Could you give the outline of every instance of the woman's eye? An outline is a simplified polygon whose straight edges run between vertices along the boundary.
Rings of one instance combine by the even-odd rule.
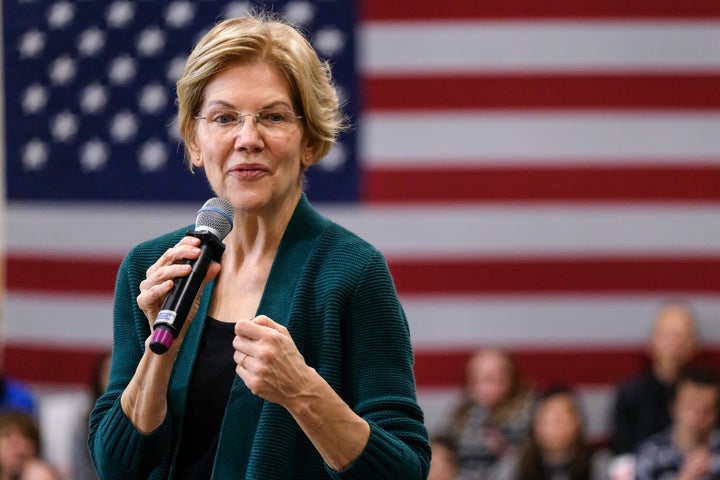
[[[219,114],[214,117],[214,120],[216,123],[223,124],[235,123],[236,121],[234,117],[230,114]]]

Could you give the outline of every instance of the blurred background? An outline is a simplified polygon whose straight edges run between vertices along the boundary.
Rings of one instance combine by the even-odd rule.
[[[705,358],[720,366],[720,3],[715,0],[680,2],[666,0],[506,1],[296,0],[263,3],[303,27],[319,53],[331,63],[345,108],[355,127],[309,175],[308,196],[324,214],[369,240],[386,255],[408,317],[415,351],[419,399],[431,430],[460,398],[468,354],[484,345],[508,348],[534,386],[565,383],[579,389],[593,439],[604,439],[614,386],[643,367],[646,340],[657,307],[667,300],[684,299],[695,309]],[[216,1],[2,1],[3,134],[5,291],[2,317],[4,374],[26,383],[37,396],[51,458],[61,463],[69,453],[60,433],[84,414],[95,360],[112,345],[112,290],[119,261],[135,243],[193,222],[197,208],[211,195],[202,174],[191,175],[184,166],[175,119],[174,84],[195,41],[218,20],[242,14],[255,3]]]

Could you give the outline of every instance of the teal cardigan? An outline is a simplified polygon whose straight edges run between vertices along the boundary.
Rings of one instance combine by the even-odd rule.
[[[314,367],[350,407],[370,424],[370,440],[358,458],[341,472],[329,469],[285,407],[256,398],[256,405],[260,412],[256,432],[246,432],[241,379],[236,375],[222,424],[212,479],[237,479],[245,466],[235,449],[250,449],[245,479],[363,479],[426,479],[429,467],[430,449],[422,412],[416,399],[412,352],[408,325],[384,257],[368,243],[317,213],[303,195],[285,231],[257,311],[286,326],[309,366]],[[101,479],[171,479],[173,460],[180,442],[187,391],[213,288],[212,281],[203,291],[198,314],[190,325],[174,366],[168,392],[168,414],[163,424],[150,434],[138,433],[121,409],[120,398],[144,352],[144,343],[150,332],[148,321],[135,302],[147,268],[170,247],[180,241],[188,227],[138,245],[128,253],[119,270],[115,291],[113,360],[107,392],[97,401],[90,418],[89,449]]]

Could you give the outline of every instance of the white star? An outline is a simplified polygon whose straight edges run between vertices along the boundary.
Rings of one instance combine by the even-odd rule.
[[[46,106],[48,98],[47,90],[41,85],[37,83],[34,83],[27,88],[23,94],[22,99],[22,109],[25,114],[34,114],[39,112]]]
[[[179,80],[183,73],[185,68],[186,63],[186,59],[183,57],[174,57],[166,66],[166,76],[169,82],[175,83]]]
[[[139,98],[139,106],[141,111],[151,114],[156,113],[166,106],[167,102],[167,93],[165,88],[161,84],[155,83],[144,87],[140,93]]]
[[[49,75],[52,85],[66,85],[75,77],[76,71],[76,65],[74,60],[68,56],[65,55],[54,60],[49,67]]]
[[[38,139],[32,139],[23,148],[22,160],[24,171],[39,171],[43,169],[47,163],[49,155],[47,144]]]
[[[160,53],[160,51],[165,47],[165,35],[163,31],[156,27],[149,27],[141,32],[136,42],[136,46],[139,53],[147,57],[154,56]]]
[[[117,142],[126,142],[136,135],[138,127],[136,117],[128,111],[124,111],[115,115],[111,121],[110,132],[111,137]]]
[[[191,3],[187,1],[175,1],[170,4],[166,10],[165,19],[168,25],[175,28],[180,28],[185,26],[190,23],[195,13],[195,6]]]
[[[96,82],[85,87],[80,94],[80,104],[81,108],[84,113],[97,113],[103,109],[107,103],[108,99],[108,93],[106,88],[102,85]]]
[[[332,56],[343,48],[345,44],[345,36],[342,31],[336,28],[323,28],[315,32],[314,46],[318,49],[318,51],[328,57]]]
[[[140,167],[140,170],[144,172],[156,172],[162,169],[166,164],[168,160],[167,152],[164,143],[156,139],[153,139],[143,144],[140,149],[138,162]]]
[[[311,22],[315,15],[315,7],[310,2],[304,1],[290,1],[285,8],[285,16],[292,22],[299,25],[306,25]]]
[[[47,17],[48,25],[52,28],[62,28],[68,26],[74,17],[75,7],[72,3],[63,1],[54,3],[50,8]]]
[[[108,8],[106,12],[106,18],[108,26],[112,28],[121,28],[130,24],[135,14],[135,5],[129,1],[114,1]]]
[[[68,141],[74,137],[78,130],[78,122],[74,114],[64,110],[53,118],[50,124],[50,131],[53,138],[58,142],[64,142]]]
[[[317,165],[321,168],[327,171],[332,171],[336,170],[346,163],[347,159],[347,152],[345,148],[342,144],[338,143],[332,146],[330,151]]]
[[[123,56],[116,57],[110,64],[108,73],[111,83],[118,85],[122,85],[127,83],[135,77],[137,68],[134,59],[127,55],[121,55]]]
[[[244,1],[246,2],[232,2],[227,5],[224,12],[224,18],[234,18],[243,16],[250,12],[252,8],[251,2]]]
[[[45,46],[45,34],[36,29],[26,31],[19,40],[18,45],[18,49],[20,53],[20,58],[24,59],[29,58],[35,58],[41,53]]]
[[[105,35],[104,31],[95,27],[87,29],[80,34],[78,41],[78,50],[80,54],[86,57],[90,57],[94,56],[101,51],[105,44]]]
[[[109,149],[105,143],[97,139],[92,139],[80,147],[80,161],[83,171],[98,171],[103,169],[107,164],[109,156]]]

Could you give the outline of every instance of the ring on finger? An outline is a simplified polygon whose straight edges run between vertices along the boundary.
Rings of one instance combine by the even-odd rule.
[[[249,354],[244,354],[239,363],[240,367],[244,369],[245,369],[245,367],[244,363],[248,355]]]

